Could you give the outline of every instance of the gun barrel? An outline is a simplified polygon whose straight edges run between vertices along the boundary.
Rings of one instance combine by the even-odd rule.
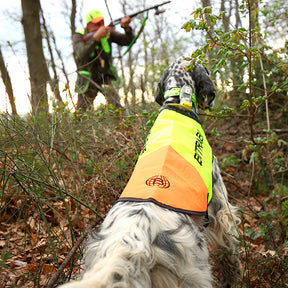
[[[158,10],[158,7],[162,6],[171,2],[172,1],[167,1],[162,3],[146,9],[144,9],[135,13],[125,16],[124,17],[128,17],[132,18],[140,14],[150,10],[154,9],[156,10],[155,15],[160,15],[158,14],[162,13],[166,11],[163,9],[162,10]],[[121,20],[123,17],[119,18],[112,21],[109,25],[116,25],[121,23]]]

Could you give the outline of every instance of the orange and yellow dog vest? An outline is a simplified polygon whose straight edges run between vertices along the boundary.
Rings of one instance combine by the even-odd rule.
[[[168,109],[164,109],[159,114],[148,136],[144,147],[140,155],[132,175],[128,183],[118,201],[150,201],[162,206],[173,210],[191,214],[204,215],[207,210],[207,206],[212,197],[212,151],[201,125],[195,120],[178,112]]]

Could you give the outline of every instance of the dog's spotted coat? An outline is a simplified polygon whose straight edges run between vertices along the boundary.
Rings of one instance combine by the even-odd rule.
[[[236,214],[236,208],[229,203],[226,189],[222,179],[216,158],[213,157],[213,196],[208,209],[209,225],[205,228],[205,217],[195,216],[175,212],[152,203],[118,202],[109,212],[97,233],[91,235],[85,256],[87,269],[80,281],[67,283],[61,288],[173,288],[204,288],[221,287],[236,287],[239,274],[239,268],[237,256],[237,230],[236,225],[239,220]],[[185,84],[192,86],[196,94],[198,103],[204,108],[212,105],[215,95],[215,88],[205,68],[198,65],[191,71],[185,72],[185,68],[189,63],[182,58],[175,61],[162,75],[157,96],[157,102],[162,104],[164,100],[163,93],[168,89],[175,87],[180,87]],[[209,257],[207,241],[211,247],[212,252],[219,255],[218,259],[222,278],[221,283],[216,283],[212,276],[211,267],[209,263]]]

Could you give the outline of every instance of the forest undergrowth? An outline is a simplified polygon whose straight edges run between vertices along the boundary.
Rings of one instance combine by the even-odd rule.
[[[132,172],[147,135],[158,113],[158,107],[152,105],[148,109],[129,115],[124,111],[112,107],[102,106],[92,113],[83,114],[71,113],[62,108],[47,117],[40,118],[31,116],[11,118],[7,115],[0,115],[0,204],[0,287],[53,287],[71,278],[76,279],[84,268],[82,260],[85,240],[90,231],[97,228],[122,191]],[[264,160],[267,156],[249,142],[249,122],[245,119],[231,116],[217,117],[201,115],[201,118],[214,154],[218,157],[223,177],[229,193],[229,201],[238,206],[242,221],[239,227],[240,255],[243,276],[238,287],[288,287],[288,242],[286,229],[288,212],[287,172],[276,174],[281,185],[281,214],[279,217],[279,201],[272,190],[272,179]],[[281,146],[276,140],[277,153],[287,153],[287,143],[283,140]],[[281,138],[287,141],[288,131],[282,130]],[[256,136],[261,137],[263,130],[256,130]]]

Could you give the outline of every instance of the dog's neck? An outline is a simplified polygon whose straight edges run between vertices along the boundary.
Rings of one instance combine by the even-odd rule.
[[[161,109],[161,110],[167,108],[171,109],[191,117],[198,121],[197,106],[197,99],[195,94],[193,93],[191,96],[191,105],[189,106],[185,106],[187,105],[180,104],[180,95],[181,87],[174,87],[165,91],[164,96],[164,104]]]

